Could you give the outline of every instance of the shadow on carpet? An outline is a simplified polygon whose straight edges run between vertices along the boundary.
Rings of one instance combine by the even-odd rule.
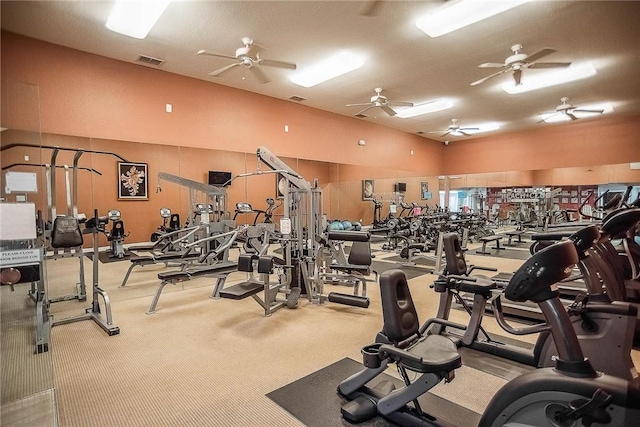
[[[415,263],[415,264],[433,267],[435,267],[435,261],[434,259],[417,256],[411,261]],[[392,257],[384,258],[385,261],[391,261],[401,263],[409,262],[407,258],[403,258],[399,256],[390,256]]]
[[[370,268],[380,274],[385,271],[393,269],[400,269],[406,274],[407,280],[427,274],[431,274],[432,270],[425,268],[416,267],[410,266],[405,266],[397,263],[377,261],[373,261]]]
[[[131,256],[131,252],[125,249],[125,253],[122,258],[112,257],[110,251],[105,251],[99,252],[98,260],[102,263],[109,263],[123,261],[129,261]],[[85,253],[85,256],[91,260],[93,260],[93,253]]]
[[[349,358],[345,358],[265,395],[307,426],[349,426],[354,425],[343,419],[339,408],[348,401],[337,394],[337,387],[342,380],[362,369],[363,365]],[[480,415],[461,406],[427,392],[418,399],[424,411],[448,423],[452,423],[460,427],[477,425]],[[357,424],[358,426],[377,427],[395,425],[378,416],[368,421]],[[390,380],[398,387],[404,385],[401,381],[386,374],[382,374],[367,385],[371,387],[383,380]]]

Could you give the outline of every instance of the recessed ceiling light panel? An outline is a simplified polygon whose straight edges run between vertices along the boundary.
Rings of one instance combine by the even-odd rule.
[[[417,116],[436,112],[448,109],[453,106],[453,101],[446,99],[440,99],[420,104],[415,106],[402,109],[397,111],[396,117],[405,118],[409,118]]]
[[[488,18],[523,4],[530,0],[460,0],[458,1],[451,1],[436,10],[420,18],[416,22],[416,26],[421,30],[431,37],[437,37],[457,30]]]
[[[305,87],[311,87],[352,71],[361,67],[364,63],[362,56],[347,51],[343,51],[339,53],[310,66],[295,73],[290,77],[290,81],[298,85]]]
[[[171,0],[142,0],[138,1],[116,0],[115,4],[105,25],[109,30],[123,34],[133,38],[144,39],[148,34],[167,7]]]

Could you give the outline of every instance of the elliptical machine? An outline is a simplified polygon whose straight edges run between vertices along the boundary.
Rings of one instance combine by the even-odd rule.
[[[640,416],[640,384],[596,372],[583,354],[567,313],[552,285],[568,277],[578,258],[574,243],[567,241],[543,249],[523,264],[505,289],[505,295],[508,299],[521,302],[530,301],[537,303],[544,315],[558,351],[555,368],[541,368],[525,374],[509,382],[496,393],[486,408],[479,422],[479,427],[520,426],[576,427],[581,426],[635,426]],[[362,422],[379,414],[401,425],[437,426],[441,424],[433,417],[423,412],[418,403],[418,397],[443,380],[453,381],[455,369],[461,365],[460,355],[452,341],[440,335],[429,335],[425,326],[419,327],[417,314],[404,273],[399,270],[391,270],[381,274],[380,281],[384,324],[374,343],[362,348],[364,369],[341,382],[337,391],[351,401],[342,407],[343,416],[350,422]],[[373,389],[366,388],[367,383],[385,371],[388,363],[395,363],[406,386],[397,389],[387,381],[382,381]],[[411,383],[409,372],[421,375]],[[440,280],[457,280],[451,276]]]

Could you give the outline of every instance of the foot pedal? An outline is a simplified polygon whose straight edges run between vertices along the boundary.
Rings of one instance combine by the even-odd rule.
[[[291,309],[297,307],[298,300],[301,294],[301,288],[299,287],[295,287],[291,288],[286,300],[286,306]]]
[[[376,403],[364,396],[360,396],[355,399],[345,404],[341,407],[341,412],[344,419],[354,424],[369,420],[377,416],[377,410]]]

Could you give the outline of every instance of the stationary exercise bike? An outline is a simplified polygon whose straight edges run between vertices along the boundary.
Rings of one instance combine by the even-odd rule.
[[[113,209],[108,211],[107,219],[111,221],[112,225],[111,229],[104,232],[110,244],[110,258],[123,258],[125,255],[124,242],[129,233],[125,233],[124,223],[121,218],[121,211]]]
[[[494,296],[500,293],[496,283],[485,277],[468,275],[476,267],[467,268],[463,252],[456,234],[450,233],[443,238],[446,261],[445,273],[434,284],[434,290],[440,294],[440,302],[436,318],[429,320],[433,325],[428,329],[431,334],[443,334],[458,341],[460,345],[535,367],[554,367],[557,350],[547,324],[532,326],[523,330],[510,327],[504,317],[500,299]],[[633,304],[618,302],[614,304],[609,300],[594,294],[587,297],[583,295],[567,308],[570,320],[583,352],[588,357],[595,368],[608,374],[631,380],[638,377],[631,355],[637,310]],[[498,337],[492,336],[481,326],[488,300],[492,302],[494,316],[503,329],[513,335],[540,333],[532,349],[506,343]],[[585,253],[600,236],[597,227],[591,226],[574,233],[571,239],[580,257],[578,264],[582,270]],[[449,316],[454,298],[466,310],[470,317],[467,325],[450,322]],[[471,308],[461,293],[474,296]],[[448,280],[449,276],[456,280]]]
[[[516,273],[504,291],[508,299],[521,302],[530,301],[539,305],[558,350],[555,367],[536,369],[509,382],[498,391],[487,406],[479,422],[479,427],[518,426],[559,427],[596,426],[635,426],[640,418],[640,386],[637,381],[630,381],[596,372],[583,354],[567,313],[552,285],[568,277],[578,258],[574,243],[567,241],[545,248],[527,260]],[[343,417],[351,422],[361,422],[380,415],[402,426],[437,426],[442,425],[436,418],[423,412],[417,398],[444,379],[446,383],[454,380],[454,370],[462,365],[455,343],[442,335],[427,334],[428,325],[420,327],[405,275],[401,270],[391,270],[381,274],[380,284],[384,325],[375,343],[362,348],[364,369],[341,382],[337,391],[349,400],[342,408]],[[406,385],[397,389],[385,379],[372,389],[365,385],[384,372],[390,362],[395,364]],[[410,381],[410,373],[419,375],[414,381]],[[457,280],[451,277],[444,280]]]

